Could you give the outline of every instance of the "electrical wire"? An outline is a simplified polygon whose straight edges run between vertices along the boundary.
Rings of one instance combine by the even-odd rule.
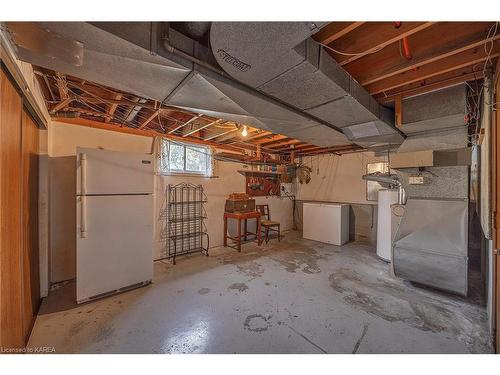
[[[341,55],[354,57],[358,56],[362,56],[372,54],[380,51],[386,47],[388,46],[383,46],[376,49],[372,51],[359,52],[353,53],[344,52],[337,50],[332,47],[328,45],[323,43],[318,43],[322,46],[336,53]]]

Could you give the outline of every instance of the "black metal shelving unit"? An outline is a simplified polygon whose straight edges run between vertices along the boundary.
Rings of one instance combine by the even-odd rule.
[[[180,183],[175,185],[169,184],[166,190],[166,230],[167,236],[166,240],[167,258],[171,259],[175,265],[177,256],[200,252],[208,256],[209,242],[209,237],[204,220],[208,218],[207,217],[204,205],[207,201],[207,197],[203,190],[203,186],[189,183]]]

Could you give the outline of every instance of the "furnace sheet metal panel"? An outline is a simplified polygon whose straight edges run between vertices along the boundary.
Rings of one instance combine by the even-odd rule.
[[[468,237],[467,225],[468,221],[468,200],[454,199],[413,199],[408,200],[405,211],[394,240],[393,253],[393,262],[395,274],[400,277],[429,286],[463,295],[467,295],[467,279],[468,259],[467,255]]]

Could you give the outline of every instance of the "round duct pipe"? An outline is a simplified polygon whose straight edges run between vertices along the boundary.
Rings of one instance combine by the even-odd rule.
[[[194,40],[199,41],[207,34],[210,28],[211,22],[171,22],[170,24],[172,28],[189,37]]]

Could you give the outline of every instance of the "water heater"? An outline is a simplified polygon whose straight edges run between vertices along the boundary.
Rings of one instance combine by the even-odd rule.
[[[378,257],[385,261],[390,262],[392,261],[392,235],[391,222],[392,218],[391,211],[391,205],[398,203],[398,190],[394,189],[382,189],[378,193],[377,240],[377,253]]]

